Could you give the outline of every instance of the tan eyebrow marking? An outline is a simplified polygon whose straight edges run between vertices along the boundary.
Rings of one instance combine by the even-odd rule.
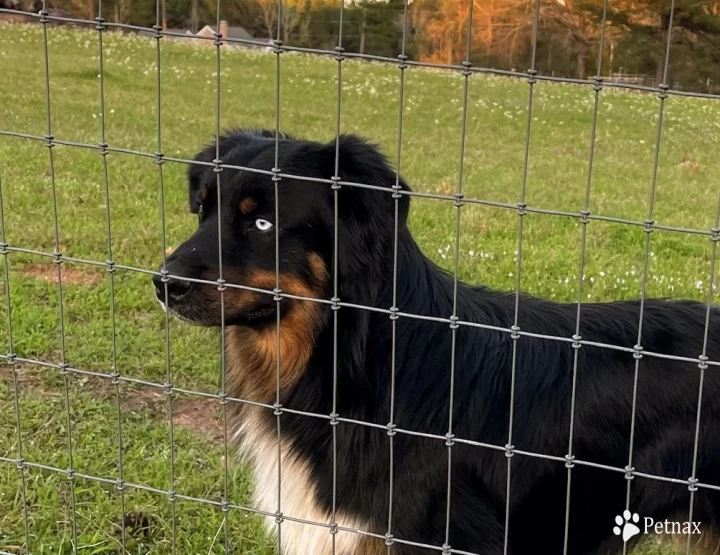
[[[246,197],[241,201],[240,205],[240,209],[241,213],[246,215],[253,211],[257,207],[257,203],[251,197]]]

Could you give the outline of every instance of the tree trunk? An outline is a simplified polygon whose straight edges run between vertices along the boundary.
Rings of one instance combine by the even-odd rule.
[[[587,45],[583,43],[577,43],[576,46],[576,71],[578,79],[586,79],[587,75],[586,62],[587,49]]]
[[[360,54],[365,54],[366,36],[366,8],[363,7],[362,12],[362,19],[361,28],[360,43],[359,50]]]

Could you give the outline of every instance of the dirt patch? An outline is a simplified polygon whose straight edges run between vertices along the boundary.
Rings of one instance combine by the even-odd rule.
[[[92,266],[84,267],[77,267],[63,266],[61,274],[63,284],[81,285],[85,286],[96,285],[100,284],[105,279],[106,271],[101,268]],[[23,265],[22,273],[28,277],[53,283],[58,283],[58,274],[56,264],[35,264],[29,263]]]
[[[186,429],[197,435],[214,442],[223,442],[223,431],[220,424],[221,408],[219,401],[213,398],[195,397],[183,394],[177,398],[173,404],[173,425]],[[140,412],[148,414],[159,422],[167,423],[168,415],[167,397],[161,388],[141,387],[123,383],[120,388],[120,402],[122,411]],[[43,372],[57,372],[54,369],[16,363],[15,368],[19,389],[40,398],[56,397],[63,394],[62,387],[49,387],[44,383]],[[107,379],[97,379],[74,374],[70,382],[73,388],[79,394],[111,402],[115,401],[115,386]],[[12,381],[12,368],[4,363],[0,368],[0,380]]]
[[[177,426],[188,429],[196,434],[218,442],[223,440],[223,431],[219,421],[220,413],[220,405],[217,399],[186,399],[180,400],[174,404],[173,424]]]

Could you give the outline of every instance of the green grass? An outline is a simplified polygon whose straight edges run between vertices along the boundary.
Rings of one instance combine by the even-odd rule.
[[[14,252],[8,255],[14,350],[19,356],[60,363],[63,348],[67,362],[76,368],[109,373],[114,366],[109,281],[103,268],[63,263],[65,344],[60,343],[58,298],[51,259]],[[654,219],[667,225],[709,230],[715,218],[719,169],[720,113],[716,102],[670,96],[666,103]],[[594,96],[590,88],[540,82],[535,87],[526,198],[528,206],[578,212],[584,205]],[[637,220],[646,219],[658,115],[658,99],[651,95],[604,89],[601,95],[590,208],[594,214]],[[520,200],[529,86],[521,81],[477,75],[470,78],[463,192],[470,197],[513,203]],[[459,75],[407,69],[402,172],[416,191],[453,193],[458,177],[463,81]],[[77,535],[83,553],[120,552],[122,511],[137,518],[126,525],[126,548],[131,553],[170,553],[172,514],[168,498],[141,490],[124,490],[76,477]],[[162,41],[162,151],[168,155],[189,158],[212,137],[215,127],[215,49]],[[104,38],[107,142],[114,146],[153,152],[157,151],[155,42],[108,33]],[[112,255],[115,262],[154,270],[162,260],[158,170],[154,160],[114,153],[107,156],[112,222]],[[100,141],[97,35],[92,32],[51,28],[49,34],[53,134],[58,139],[96,144]],[[107,259],[106,204],[102,160],[97,151],[59,146],[54,149],[60,249],[67,256],[103,261]],[[48,153],[43,143],[0,136],[0,166],[8,243],[49,253],[55,248]],[[122,375],[162,383],[166,377],[164,317],[157,307],[148,275],[118,271],[115,278],[116,368]],[[0,128],[40,135],[47,133],[42,36],[39,26],[0,26]],[[577,219],[530,213],[525,219],[521,289],[557,300],[577,301],[581,230]],[[163,490],[170,488],[168,413],[161,391],[124,384],[119,387],[124,479]],[[119,473],[116,392],[103,378],[67,376],[75,471],[115,479]],[[460,276],[501,289],[515,286],[518,216],[511,210],[467,204],[461,211]],[[282,56],[281,127],[300,136],[329,141],[334,137],[337,76],[333,60],[287,54]],[[641,227],[594,221],[588,227],[583,301],[635,298],[640,294],[645,234]],[[67,418],[64,380],[55,369],[21,366],[20,371],[23,456],[28,460],[67,468]],[[393,160],[397,136],[399,70],[375,64],[346,62],[343,71],[343,130],[373,138]],[[223,126],[275,126],[275,57],[263,52],[222,51],[221,119]],[[197,400],[179,399],[176,432],[175,490],[185,495],[219,501],[223,490],[223,452],[210,416],[198,430],[196,411],[213,412]],[[711,242],[703,236],[657,231],[652,234],[648,295],[705,300],[709,285]],[[32,553],[71,553],[70,484],[65,475],[32,469],[25,474]],[[218,332],[170,322],[172,383],[187,389],[218,392]],[[454,258],[455,209],[450,202],[415,198],[409,224],[428,256],[449,269]],[[224,553],[223,514],[214,506],[179,500],[175,522],[178,554]],[[0,549],[20,551],[25,536],[17,468],[0,463]],[[187,214],[183,164],[167,163],[164,167],[167,246],[175,247],[192,231],[196,218]],[[232,553],[273,553],[256,517],[231,510],[229,524]],[[6,370],[0,383],[0,456],[17,457],[17,436],[11,376]],[[231,463],[230,494],[233,503],[247,504],[251,478],[246,468]],[[0,316],[0,344],[8,345],[7,315],[3,301]],[[660,554],[665,549],[649,542],[638,552]]]

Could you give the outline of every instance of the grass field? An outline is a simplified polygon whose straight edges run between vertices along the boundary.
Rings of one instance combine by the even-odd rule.
[[[162,390],[122,383],[116,388],[109,379],[71,374],[64,378],[56,369],[18,364],[23,458],[63,469],[68,468],[67,423],[72,427],[72,466],[77,473],[115,479],[119,476],[118,417],[121,423],[124,480],[197,498],[219,501],[223,493],[224,463],[217,403],[193,395],[174,398],[175,457],[172,477],[168,404]],[[62,267],[65,341],[61,343],[55,266],[50,258],[14,252],[8,256],[13,350],[19,356],[108,374],[114,366],[122,376],[162,383],[166,380],[165,320],[154,299],[150,276],[118,270],[115,275],[115,347],[113,351],[109,281],[105,268],[65,262]],[[123,520],[127,553],[172,553],[171,531],[175,526],[178,554],[225,553],[223,514],[216,506],[178,500],[174,521],[167,495],[74,478],[76,519],[70,510],[71,484],[65,475],[33,468],[25,473],[31,552],[36,555],[71,553],[75,523],[79,553],[121,553]],[[661,224],[699,229],[712,228],[720,183],[720,107],[717,102],[671,97],[666,103],[654,219]],[[528,206],[578,212],[584,205],[594,94],[589,87],[539,83],[535,89],[526,202]],[[640,221],[646,218],[658,116],[656,96],[605,89],[601,97],[590,209],[592,213]],[[528,86],[519,80],[474,75],[470,81],[464,180],[465,195],[488,200],[517,203],[522,185]],[[463,77],[411,68],[406,73],[402,172],[415,191],[453,193],[458,177]],[[109,145],[152,152],[157,151],[155,41],[107,33],[105,37],[105,125]],[[212,137],[215,127],[215,50],[208,48],[162,41],[162,150],[166,155],[189,158]],[[153,159],[114,153],[107,156],[113,260],[120,264],[155,270],[163,256],[158,170]],[[49,29],[53,135],[58,139],[95,144],[101,141],[97,35],[92,31]],[[55,247],[48,152],[42,142],[0,136],[0,170],[8,244],[51,253]],[[107,258],[105,179],[99,151],[59,146],[54,149],[60,250],[65,255],[104,262]],[[0,129],[42,135],[47,132],[41,27],[0,25]],[[556,300],[577,301],[581,229],[578,219],[530,213],[525,220],[521,289]],[[337,78],[335,61],[297,55],[282,55],[281,127],[300,136],[328,141],[334,139]],[[518,217],[513,210],[467,204],[462,210],[460,269],[463,279],[511,290],[515,284]],[[645,234],[641,227],[593,220],[588,227],[584,302],[638,297],[641,286]],[[342,129],[372,138],[394,160],[397,129],[399,70],[375,64],[344,63]],[[275,57],[265,52],[222,51],[221,117],[223,126],[275,126]],[[705,300],[709,286],[711,242],[706,236],[657,231],[652,234],[648,295]],[[218,392],[219,333],[171,320],[171,382],[177,387],[204,392]],[[428,256],[449,269],[454,258],[455,209],[450,202],[415,198],[409,224]],[[0,551],[24,553],[23,499],[16,465],[0,462]],[[167,246],[176,247],[192,230],[197,219],[187,213],[183,164],[164,165]],[[272,541],[263,534],[257,517],[233,510],[229,513],[230,553],[272,554]],[[18,441],[11,371],[0,368],[0,456],[17,458]],[[247,505],[252,480],[244,467],[229,463],[230,501]],[[9,343],[5,300],[0,313],[0,351]],[[648,541],[637,553],[668,553]]]

